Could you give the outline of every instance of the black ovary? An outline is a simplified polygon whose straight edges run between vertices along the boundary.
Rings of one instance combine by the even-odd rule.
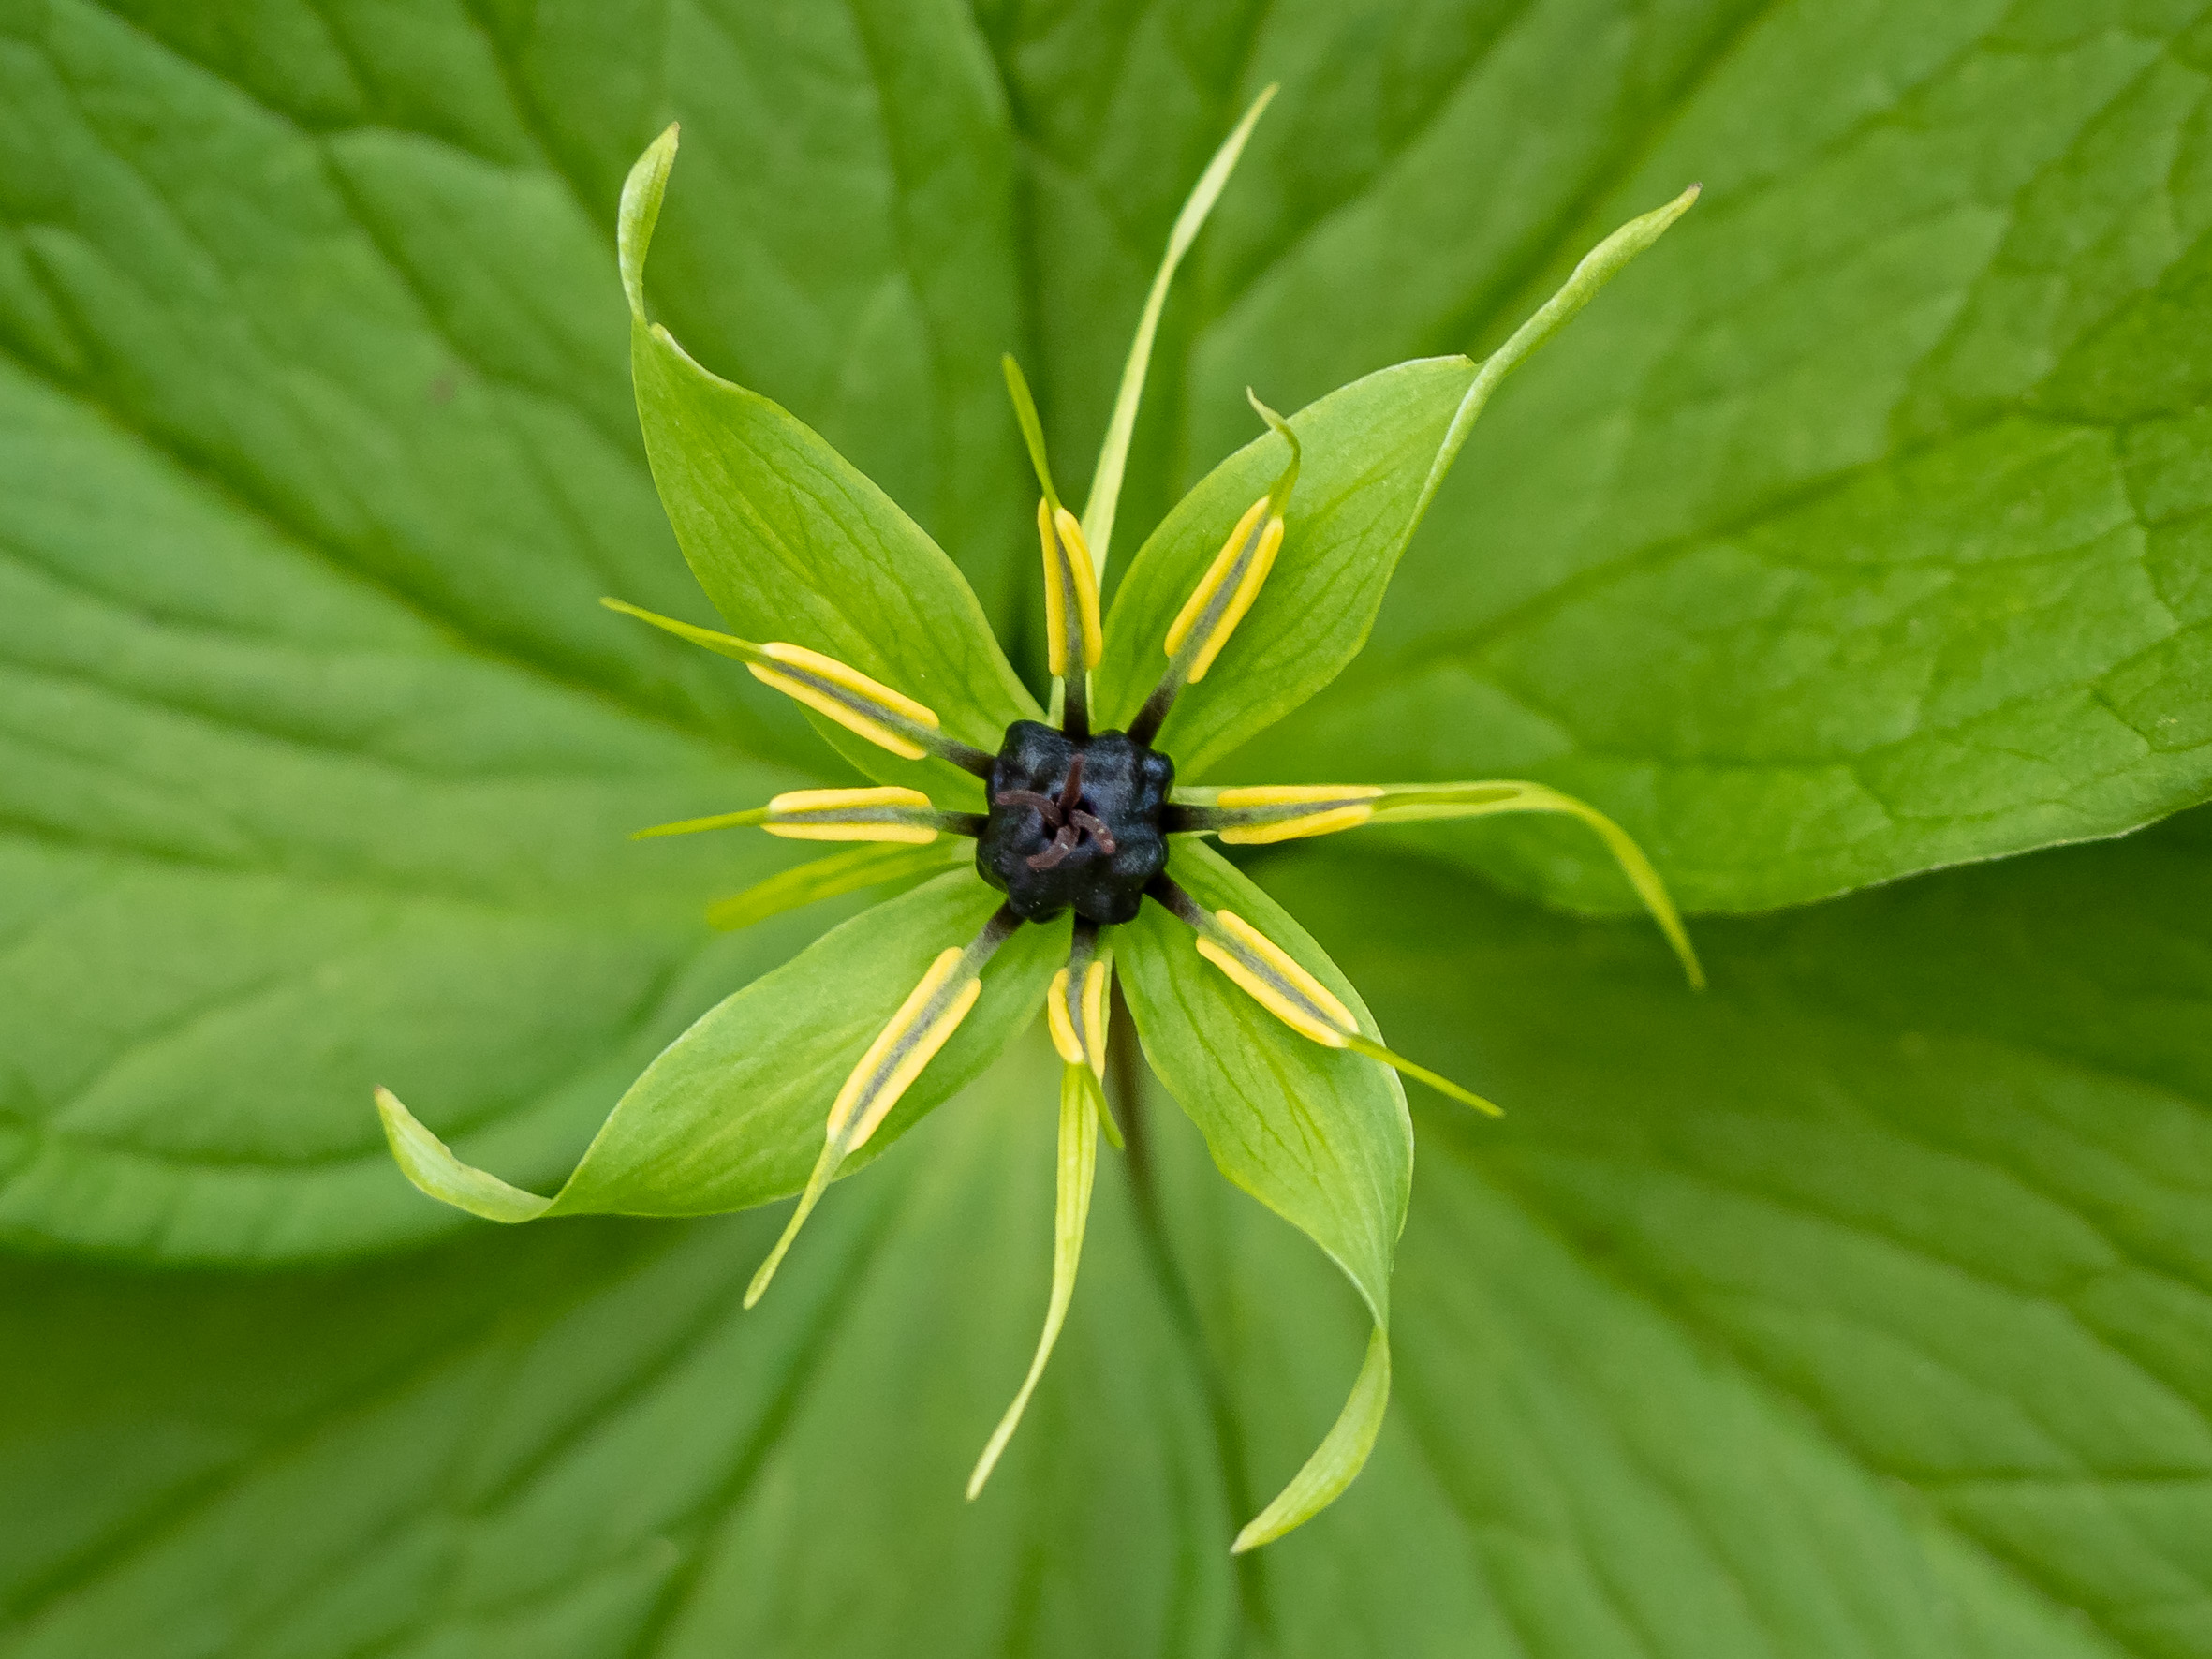
[[[1172,760],[1116,732],[1099,733],[1079,743],[1048,725],[1024,719],[1010,726],[990,777],[990,815],[978,845],[977,868],[986,881],[1008,895],[1009,906],[1025,921],[1044,922],[1069,909],[1096,924],[1119,924],[1137,916],[1146,884],[1165,867],[1169,850],[1161,821],[1173,776]]]

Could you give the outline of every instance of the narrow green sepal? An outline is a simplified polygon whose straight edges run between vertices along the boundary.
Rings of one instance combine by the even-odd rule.
[[[1002,354],[1002,370],[1018,422],[1044,497],[1054,512],[1060,511],[1062,504],[1053,479],[1039,413],[1025,376],[1017,361],[1010,354]]]
[[[847,1150],[835,1137],[826,1142],[790,1218],[767,1258],[761,1264],[750,1281],[742,1306],[749,1311],[761,1299],[791,1245],[847,1156]]]
[[[1065,1065],[1061,1084],[1052,1287],[1045,1321],[1030,1366],[1015,1398],[995,1429],[970,1475],[966,1496],[972,1501],[979,1495],[1020,1423],[1063,1327],[1076,1281],[1095,1178],[1097,1135],[1099,1126],[1097,1081],[1085,1065]]]
[[[767,822],[771,809],[762,807],[655,825],[632,832],[629,838],[636,840],[688,834],[730,827],[756,827]]]
[[[1427,1085],[1434,1089],[1492,1117],[1503,1117],[1503,1110],[1493,1103],[1475,1094],[1438,1074],[1409,1060],[1380,1044],[1363,1035],[1351,1034],[1345,1037],[1346,1046],[1351,1051],[1364,1056]]]
[[[784,870],[740,893],[711,905],[705,912],[708,925],[718,931],[737,931],[780,913],[836,896],[913,876],[928,874],[972,858],[971,847],[957,840],[942,840],[925,847],[891,843],[864,845]]]
[[[445,1143],[421,1124],[390,1090],[379,1087],[374,1096],[392,1156],[411,1182],[426,1195],[487,1220],[511,1224],[538,1219],[551,1207],[552,1200],[516,1187],[458,1160]]]
[[[621,194],[617,226],[618,261],[624,289],[634,318],[644,321],[643,269],[679,142],[679,124],[671,123],[637,160],[627,178]]]
[[[1418,526],[1482,411],[1505,377],[1561,331],[1615,274],[1653,245],[1699,198],[1703,185],[1693,184],[1673,200],[1624,224],[1581,259],[1560,289],[1513,333],[1500,348],[1482,362],[1433,460],[1412,516],[1412,525]]]
[[[1127,460],[1157,332],[1174,274],[1226,185],[1253,130],[1277,91],[1277,83],[1266,85],[1217,151],[1179,212],[1143,307],[1127,360],[1082,517],[1082,528],[1100,582],[1105,575]]]
[[[1379,825],[1522,812],[1545,812],[1575,817],[1597,833],[1677,956],[1691,988],[1705,989],[1705,976],[1685,926],[1659,875],[1634,838],[1610,817],[1585,802],[1541,784],[1519,780],[1488,780],[1472,784],[1384,785],[1369,822]]]
[[[774,664],[757,644],[715,630],[655,613],[618,599],[603,596],[598,602],[609,610],[644,621],[658,629],[719,654],[748,664]]]

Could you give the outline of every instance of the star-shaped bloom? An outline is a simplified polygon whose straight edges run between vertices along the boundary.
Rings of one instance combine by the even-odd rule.
[[[632,1085],[562,1189],[549,1200],[463,1163],[386,1091],[378,1102],[397,1161],[423,1192],[494,1221],[587,1212],[696,1214],[800,1196],[745,1297],[757,1302],[829,1187],[986,1067],[1041,1010],[1063,1066],[1052,1297],[1035,1358],[969,1482],[979,1491],[1023,1415],[1070,1305],[1101,1132],[1120,1145],[1103,1088],[1116,976],[1149,1064],[1199,1126],[1223,1171],[1314,1237],[1351,1277],[1375,1322],[1367,1356],[1339,1418],[1309,1460],[1234,1542],[1244,1550],[1298,1526],[1341,1492],[1368,1456],[1389,1392],[1388,1272],[1409,1184],[1411,1140],[1401,1074],[1487,1113],[1495,1106],[1391,1048],[1355,991],[1310,938],[1209,842],[1253,846],[1387,824],[1522,812],[1567,813],[1598,831],[1697,982],[1691,947],[1655,872],[1626,834],[1595,808],[1526,780],[1197,788],[1196,775],[1325,685],[1359,650],[1395,561],[1497,382],[1690,205],[1695,188],[1603,242],[1537,316],[1487,361],[1422,360],[1375,373],[1286,420],[1252,398],[1265,431],[1205,479],[1152,533],[1101,617],[1101,589],[1121,477],[1154,333],[1176,264],[1211,209],[1268,98],[1264,95],[1220,149],[1179,217],[1142,318],[1083,516],[1062,504],[1028,388],[1010,357],[1003,366],[1036,474],[1051,711],[1033,701],[987,630],[981,608],[951,560],[876,487],[784,409],[700,368],[645,313],[642,266],[677,148],[673,126],[641,156],[624,191],[618,235],[641,416],[656,481],[686,555],[735,634],[606,602],[726,657],[792,700],[872,784],[782,793],[763,806],[656,827],[648,836],[752,826],[777,837],[862,844],[788,872],[724,907],[727,926],[837,893],[932,876],[839,926],[702,1017]]]

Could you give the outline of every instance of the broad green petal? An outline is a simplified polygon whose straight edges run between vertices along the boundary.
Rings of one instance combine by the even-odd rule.
[[[632,310],[632,372],[639,415],[656,483],[691,570],[736,634],[751,640],[788,642],[826,655],[934,709],[946,733],[995,754],[1008,722],[1040,712],[1004,657],[966,579],[940,549],[890,497],[799,419],[759,393],[718,378],[692,359],[643,309],[641,277],[651,231],[670,173],[671,131],[636,166],[625,193],[620,235]],[[974,788],[942,763],[899,761],[832,724],[816,721],[831,743],[868,775],[894,783],[931,779],[940,788]]]
[[[1245,1548],[1295,1527],[1343,1490],[1371,1446],[1388,1384],[1387,1344],[1392,1256],[1408,1204],[1413,1147],[1404,1092],[1394,1071],[1350,1051],[1322,1047],[1292,1031],[1198,955],[1190,927],[1149,902],[1136,922],[1116,930],[1117,959],[1144,1054],[1158,1076],[1201,1131],[1221,1173],[1298,1227],[1328,1254],[1357,1288],[1375,1328],[1370,1354],[1337,1424],[1307,1464],[1248,1528]],[[1251,922],[1339,997],[1370,1035],[1379,1035],[1355,989],[1292,918],[1216,852],[1187,838],[1176,839],[1169,873],[1207,910],[1229,908]]]
[[[799,1192],[820,1155],[830,1108],[847,1076],[938,953],[975,935],[1002,901],[970,871],[961,869],[863,912],[825,934],[799,956],[724,1000],[667,1048],[625,1094],[569,1178],[551,1199],[537,1198],[461,1163],[410,1118],[391,1134],[404,1169],[429,1194],[500,1222],[583,1213],[695,1215],[745,1208]],[[998,953],[983,974],[981,999],[870,1140],[846,1161],[841,1175],[864,1165],[939,1103],[978,1076],[1036,1014],[1067,946],[1064,925],[1023,927]]]

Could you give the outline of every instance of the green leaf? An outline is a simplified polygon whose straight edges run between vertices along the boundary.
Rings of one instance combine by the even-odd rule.
[[[621,253],[632,310],[632,368],[639,415],[658,491],[693,572],[734,630],[754,642],[784,641],[826,654],[934,709],[947,733],[994,754],[1007,723],[1042,713],[1009,666],[970,588],[949,558],[877,485],[798,419],[765,397],[715,377],[686,354],[665,327],[648,322],[642,301],[644,261],[673,159],[673,126],[640,159],[624,192]],[[966,779],[944,763],[904,763],[831,722],[809,715],[832,744],[868,775],[899,783],[932,775],[941,789]]]
[[[388,1097],[379,1102],[395,1157],[418,1186],[447,1203],[502,1222],[576,1214],[702,1215],[749,1207],[799,1192],[818,1157],[832,1102],[861,1058],[942,950],[967,942],[1003,903],[971,870],[956,870],[859,914],[825,934],[790,962],[757,980],[709,1012],[660,1054],[625,1094],[566,1183],[549,1198],[520,1191],[467,1163]],[[1025,926],[991,959],[974,1008],[867,1142],[847,1158],[841,1175],[861,1168],[940,1103],[979,1075],[1038,1015],[1049,979],[1067,956],[1065,926]]]
[[[1349,385],[1290,418],[1305,455],[1287,515],[1288,529],[1272,573],[1206,678],[1183,689],[1159,735],[1158,745],[1176,758],[1179,778],[1194,779],[1223,756],[1312,696],[1357,655],[1418,511],[1427,477],[1476,371],[1467,360],[1453,358],[1399,364]],[[1286,445],[1265,432],[1218,467],[1175,507],[1142,547],[1117,591],[1106,623],[1106,651],[1093,680],[1107,727],[1127,726],[1169,664],[1164,644],[1171,625],[1245,511],[1268,492],[1284,466]]]
[[[1116,930],[1117,961],[1148,1062],[1203,1134],[1219,1172],[1310,1237],[1356,1286],[1374,1325],[1369,1355],[1335,1428],[1278,1497],[1239,1534],[1239,1549],[1262,1543],[1301,1524],[1337,1496],[1364,1461],[1388,1396],[1391,1255],[1404,1220],[1413,1153],[1405,1097],[1394,1072],[1365,1057],[1320,1045],[1294,1032],[1197,954],[1193,930],[1158,904],[1147,904],[1135,922]],[[1231,909],[1294,957],[1350,1008],[1371,1036],[1376,1029],[1356,990],[1291,917],[1209,848],[1183,837],[1175,842],[1169,873],[1206,910]]]
[[[819,750],[789,708],[724,663],[596,611],[601,592],[707,622],[641,463],[612,230],[625,170],[676,113],[690,162],[657,227],[649,304],[701,358],[800,414],[947,546],[1001,620],[1035,611],[1030,502],[995,361],[1010,345],[1034,364],[1060,453],[1095,447],[1163,238],[1221,135],[1268,79],[1284,82],[1165,307],[1119,516],[1137,531],[1253,432],[1245,386],[1289,407],[1409,353],[1491,348],[1610,223],[1698,176],[1705,203],[1501,395],[1430,512],[1361,664],[1236,766],[1250,777],[1535,775],[1619,817],[1691,908],[1772,902],[2046,837],[2101,833],[2200,796],[2197,437],[2189,165],[2192,81],[2173,20],[2087,5],[2061,25],[1972,7],[1855,23],[1700,4],[1625,22],[1562,0],[1513,16],[1448,5],[1406,19],[1196,13],[1176,32],[1106,11],[879,7],[411,8],[391,29],[339,29],[285,2],[242,31],[218,8],[63,1],[9,28],[0,87],[0,907],[28,934],[0,965],[0,1230],[25,1242],[190,1259],[269,1259],[397,1243],[441,1223],[391,1182],[366,1090],[438,1089],[512,1137],[494,1162],[529,1182],[567,1169],[628,1075],[698,1013],[804,941],[803,927],[715,951],[696,930],[698,905],[770,872],[745,846],[640,852],[621,832],[810,782]],[[1605,857],[1541,828],[1443,831],[1431,850],[1568,902],[1626,906]],[[1636,570],[1664,570],[1702,631],[1658,657]]]

